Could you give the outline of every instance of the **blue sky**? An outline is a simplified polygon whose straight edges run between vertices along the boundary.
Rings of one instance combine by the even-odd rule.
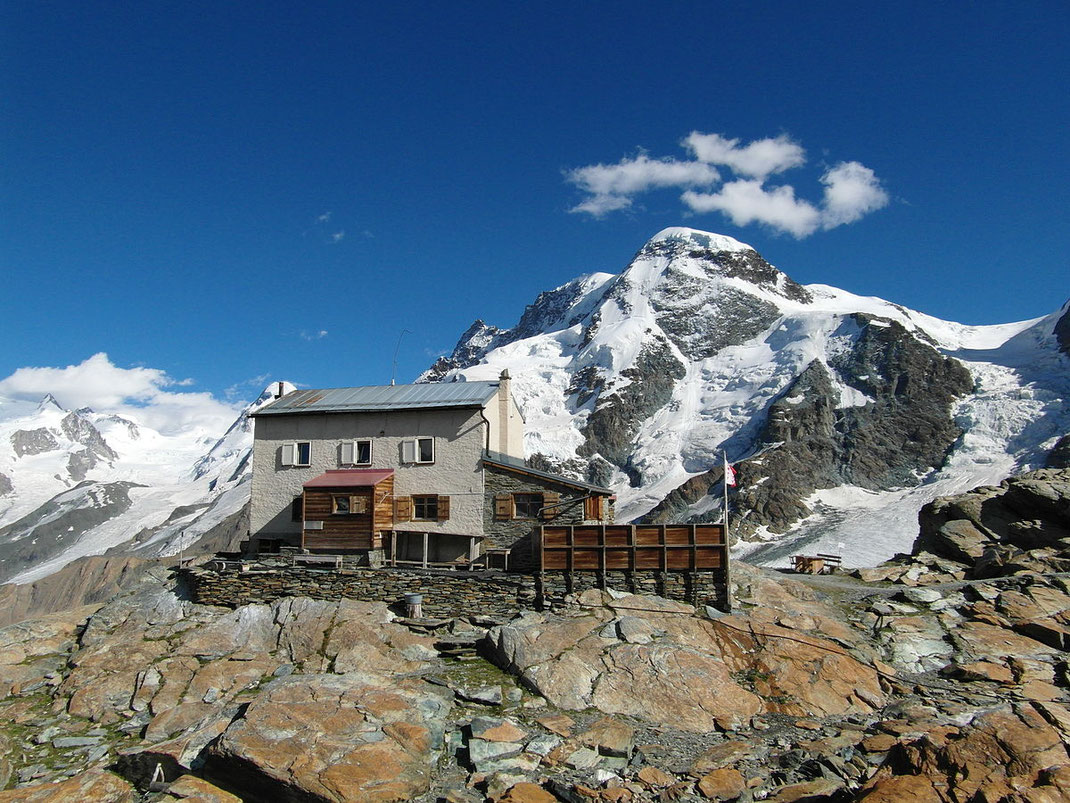
[[[220,399],[245,399],[270,377],[316,386],[388,383],[400,333],[396,379],[410,382],[476,318],[509,327],[538,293],[592,270],[619,272],[645,240],[667,225],[687,225],[741,238],[798,281],[830,284],[966,323],[999,323],[1046,315],[1070,297],[1070,163],[1066,139],[1070,124],[1070,7],[1065,3],[422,3],[1,3],[0,258],[7,301],[0,362],[0,392],[34,394],[46,375],[61,387],[89,371],[14,372],[85,365],[130,371],[159,391],[209,393]],[[840,215],[823,205],[828,182],[846,165],[856,170]],[[758,208],[779,192],[780,212],[747,214],[725,189],[759,191]],[[772,154],[762,168],[746,162],[747,145],[762,140]],[[599,195],[580,170],[597,165],[613,193]],[[688,179],[655,182],[668,166]]]

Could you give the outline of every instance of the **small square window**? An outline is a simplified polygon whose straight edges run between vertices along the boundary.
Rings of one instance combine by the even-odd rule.
[[[349,441],[341,443],[341,458],[340,463],[343,465],[371,465],[371,440],[359,440],[357,441]]]
[[[413,512],[413,520],[429,520],[434,521],[438,519],[438,497],[434,495],[412,496]]]
[[[297,442],[295,445],[295,460],[294,464],[298,466],[309,466],[311,461],[311,442]]]
[[[403,440],[401,444],[402,462],[407,463],[429,464],[435,462],[434,445],[434,438],[430,437],[419,437],[419,438]]]
[[[528,493],[516,493],[514,496],[514,518],[534,519],[538,518],[540,512],[544,505],[544,498],[542,494]]]
[[[351,511],[351,501],[349,495],[334,495],[332,498],[332,512],[336,514],[349,514]]]

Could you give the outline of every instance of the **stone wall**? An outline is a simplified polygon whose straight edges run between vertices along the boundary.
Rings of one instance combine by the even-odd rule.
[[[610,589],[638,594],[656,595],[698,606],[708,605],[724,610],[727,604],[727,599],[723,571],[681,571],[637,570],[633,571],[619,571],[591,572],[545,571],[536,576],[536,594],[546,606],[561,604],[568,593],[577,593],[591,588]]]
[[[534,570],[538,564],[538,557],[535,553],[538,528],[546,523],[561,524],[581,524],[584,520],[584,504],[581,498],[587,493],[573,486],[532,475],[517,472],[485,464],[485,493],[483,530],[486,539],[483,546],[493,548],[508,548],[512,550],[509,560],[510,567],[523,570]],[[556,515],[549,521],[526,519],[498,520],[495,515],[495,499],[498,494],[541,493],[547,492],[559,493],[563,504],[555,509]],[[613,521],[613,501],[606,499],[607,525]],[[570,498],[579,500],[571,504],[567,503]]]
[[[423,614],[432,617],[482,616],[500,620],[510,619],[520,611],[562,604],[567,594],[593,588],[609,588],[626,592],[657,595],[697,605],[725,606],[724,587],[721,572],[677,571],[544,572],[536,574],[410,569],[350,569],[344,572],[323,569],[285,568],[263,571],[216,571],[199,567],[184,571],[192,600],[202,604],[234,607],[251,603],[268,603],[288,595],[330,600],[347,598],[401,605],[404,593],[423,593]]]
[[[460,572],[397,568],[385,569],[350,569],[343,573],[320,569],[294,568],[247,572],[230,571],[218,572],[201,568],[188,570],[186,575],[192,600],[202,604],[236,607],[251,603],[267,603],[286,596],[300,596],[329,600],[344,598],[400,604],[405,593],[423,593],[423,612],[425,616],[445,618],[476,615],[508,620],[522,609],[533,609],[536,605],[534,576],[493,572]]]

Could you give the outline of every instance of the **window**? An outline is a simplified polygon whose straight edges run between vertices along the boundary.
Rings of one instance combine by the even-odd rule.
[[[287,444],[283,444],[281,448],[281,465],[286,466],[309,466],[311,461],[311,442],[304,441]]]
[[[356,441],[341,443],[341,464],[346,465],[371,465],[371,440],[358,440]]]
[[[515,518],[519,518],[534,519],[539,517],[540,511],[544,505],[544,499],[542,494],[530,493],[517,493],[513,495],[514,499],[514,514]]]
[[[413,514],[413,520],[427,520],[438,521],[438,497],[434,495],[418,496],[414,495],[412,498]]]
[[[340,515],[357,514],[366,514],[368,511],[368,497],[360,495],[344,495],[334,494],[332,497],[332,513]]]
[[[435,462],[434,447],[434,439],[431,437],[421,437],[402,441],[402,462],[407,463],[422,463],[426,464]]]

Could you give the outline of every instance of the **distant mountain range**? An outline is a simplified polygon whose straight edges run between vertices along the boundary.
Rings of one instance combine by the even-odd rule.
[[[723,453],[736,467],[739,485],[731,494],[731,528],[752,560],[776,563],[795,551],[836,551],[851,565],[872,564],[909,548],[917,534],[917,513],[925,502],[1042,465],[1070,426],[1070,304],[1041,319],[1003,325],[969,326],[940,320],[889,302],[821,285],[800,285],[766,262],[754,249],[729,237],[683,228],[669,228],[649,240],[620,275],[590,274],[539,295],[511,329],[475,321],[450,355],[439,359],[419,381],[491,380],[509,368],[514,394],[526,420],[526,451],[530,463],[616,488],[618,521],[705,521],[721,519]],[[270,400],[275,382],[222,433],[163,434],[138,421],[87,409],[65,410],[49,395],[36,404],[0,400],[0,581],[32,582],[83,556],[105,554],[152,558],[193,550],[232,548],[245,536],[253,410]]]

